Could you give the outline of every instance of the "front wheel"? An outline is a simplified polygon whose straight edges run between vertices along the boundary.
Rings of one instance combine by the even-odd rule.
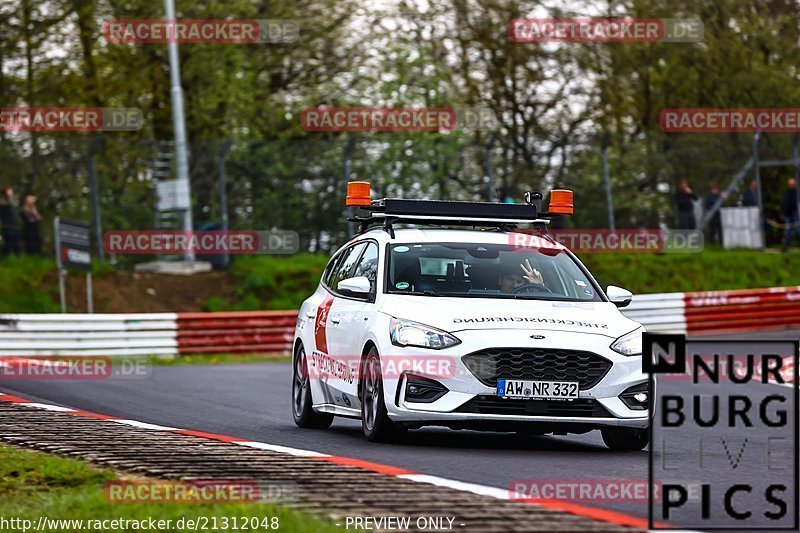
[[[334,415],[323,413],[318,413],[313,410],[310,386],[310,379],[308,374],[307,359],[304,349],[301,343],[297,349],[293,359],[292,386],[292,397],[293,417],[297,426],[304,428],[324,429],[329,427],[332,423]]]
[[[612,450],[619,451],[638,451],[643,449],[649,444],[649,434],[647,429],[629,428],[605,428],[601,430],[602,438],[607,447]]]
[[[361,409],[362,429],[365,436],[371,442],[383,442],[392,441],[406,432],[404,428],[397,426],[388,416],[384,401],[383,386],[380,359],[376,348],[372,347],[363,361],[361,374],[363,378]]]

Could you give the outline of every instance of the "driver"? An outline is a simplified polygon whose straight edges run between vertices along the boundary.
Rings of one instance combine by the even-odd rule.
[[[506,271],[500,274],[499,281],[500,291],[506,293],[513,293],[514,290],[522,286],[531,284],[544,286],[544,282],[541,273],[531,265],[529,260],[526,258],[524,262],[519,264],[521,272],[517,272],[513,267],[508,267]]]

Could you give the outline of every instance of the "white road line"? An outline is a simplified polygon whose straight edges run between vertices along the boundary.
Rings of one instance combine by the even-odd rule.
[[[16,405],[25,405],[23,406],[38,408],[49,411],[62,412],[78,412],[77,410],[69,408],[53,405],[33,402],[29,403],[19,403]]]
[[[509,490],[466,482],[459,481],[441,477],[423,474],[402,474],[395,477],[418,482],[432,484],[437,486],[449,488],[465,492],[469,492],[484,496],[488,496],[503,500],[509,500]]]
[[[134,420],[124,419],[113,419],[108,421],[120,424],[127,425],[143,429],[162,431],[173,431],[179,428],[170,427],[153,424],[146,423]]]
[[[240,442],[233,442],[232,444],[244,446],[257,449],[285,453],[295,456],[304,457],[331,457],[330,455],[319,452],[305,450],[259,442],[251,441]]]

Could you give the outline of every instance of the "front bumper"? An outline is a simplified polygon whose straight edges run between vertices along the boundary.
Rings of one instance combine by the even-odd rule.
[[[462,343],[447,350],[431,350],[416,348],[401,348],[391,345],[384,347],[381,352],[425,359],[436,358],[449,364],[432,366],[449,368],[445,374],[435,374],[415,369],[412,374],[435,379],[449,390],[437,400],[428,403],[411,401],[406,397],[406,373],[396,379],[384,379],[385,402],[389,417],[394,421],[408,426],[437,425],[459,428],[513,429],[517,426],[540,426],[548,432],[562,430],[579,432],[600,427],[619,427],[646,428],[649,424],[648,411],[629,408],[619,397],[627,388],[647,381],[647,376],[641,372],[641,357],[626,357],[608,348],[614,340],[603,335],[531,330],[504,330],[500,331],[469,330],[456,333]],[[595,385],[579,392],[579,400],[572,402],[561,400],[505,400],[496,397],[496,389],[481,382],[463,363],[462,356],[490,348],[516,348],[520,347],[542,348],[550,350],[577,350],[595,353],[611,362],[611,367]],[[544,339],[531,340],[531,336],[540,332]]]

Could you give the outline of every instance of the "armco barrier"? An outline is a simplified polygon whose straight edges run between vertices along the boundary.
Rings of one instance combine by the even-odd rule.
[[[800,286],[774,288],[643,295],[635,296],[630,306],[622,310],[625,315],[644,324],[648,331],[667,333],[683,333],[688,334],[760,330],[774,328],[800,327]]]
[[[661,294],[653,294],[635,295],[630,305],[621,309],[624,315],[644,325],[648,331],[664,333],[686,333],[687,327],[685,313],[684,293],[663,293]]]
[[[148,314],[0,314],[0,355],[99,355],[168,355],[177,353],[176,327],[176,313],[152,313]]]
[[[194,353],[290,353],[297,316],[297,311],[258,311],[256,312],[120,314],[0,314],[0,356],[63,355],[172,355]],[[694,334],[733,331],[750,331],[771,328],[800,327],[800,286],[776,288],[684,293],[645,294],[635,296],[631,304],[622,310],[625,315],[643,324],[651,332]]]
[[[203,313],[181,313],[177,315],[177,340],[179,353],[260,352],[290,352],[297,316],[297,311],[264,311],[260,312]]]
[[[290,352],[297,315],[297,311],[264,311],[259,312],[119,314],[0,314],[0,356],[97,355],[101,356],[144,355],[174,355],[189,353],[240,353],[244,352],[285,353]]]

